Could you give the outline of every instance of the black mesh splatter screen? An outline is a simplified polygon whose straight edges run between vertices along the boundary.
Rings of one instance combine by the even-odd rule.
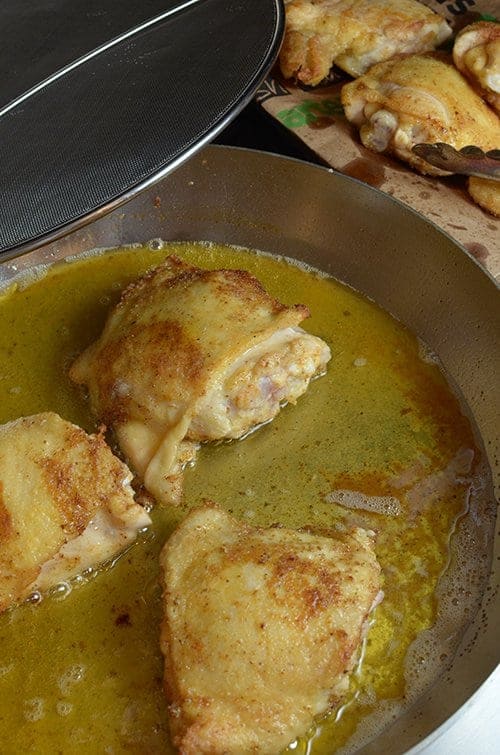
[[[120,29],[121,38],[62,70],[61,74],[0,110],[0,252],[30,247],[42,239],[54,237],[99,211],[104,211],[170,171],[217,134],[248,101],[277,56],[283,28],[283,11],[280,0],[189,0],[183,3],[164,3],[165,12],[128,35]],[[95,39],[102,44],[102,29]]]

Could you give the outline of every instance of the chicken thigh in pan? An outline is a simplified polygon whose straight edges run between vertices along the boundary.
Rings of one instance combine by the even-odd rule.
[[[161,647],[165,660],[165,687],[173,742],[184,755],[239,755],[246,753],[275,755],[309,728],[315,716],[332,709],[346,693],[350,673],[357,659],[371,609],[381,598],[379,565],[375,556],[372,536],[358,527],[349,533],[322,536],[280,527],[258,528],[239,521],[211,504],[192,510],[165,544],[160,558],[164,588],[164,615],[161,633]]]
[[[132,476],[127,467],[115,457],[100,435],[90,435],[52,412],[17,419],[0,427],[0,611],[5,610],[35,592],[42,592],[114,557],[132,543],[139,531],[151,523],[150,517],[135,501],[130,483]]]
[[[250,273],[240,270],[209,270],[197,268],[175,257],[170,258],[128,288],[110,315],[100,338],[79,357],[70,372],[72,379],[88,386],[93,412],[107,425],[113,428],[121,448],[149,492],[159,501],[176,502],[181,494],[182,467],[193,459],[199,444],[204,441],[240,438],[256,427],[274,418],[284,403],[294,403],[305,391],[311,379],[325,370],[330,354],[328,346],[320,339],[304,331],[298,324],[310,314],[304,305],[285,306],[271,297]]]

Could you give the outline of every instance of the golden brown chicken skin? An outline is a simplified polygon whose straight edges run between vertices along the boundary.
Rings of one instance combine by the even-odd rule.
[[[371,537],[358,527],[349,534],[326,537],[279,527],[259,528],[242,523],[213,505],[205,505],[191,512],[168,540],[160,556],[164,587],[161,647],[165,661],[165,683],[172,740],[182,755],[240,755],[247,753],[275,755],[309,728],[315,717],[331,709],[346,692],[349,674],[356,660],[370,610],[380,598],[380,568],[376,560]]]
[[[435,49],[452,34],[446,21],[416,0],[294,0],[286,4],[286,32],[280,55],[281,70],[285,78],[293,78],[306,85],[316,85],[329,74],[330,68],[334,64],[353,76],[359,76],[376,63],[386,60],[399,53],[421,52]]]
[[[454,43],[453,52],[453,60],[459,71],[466,77],[477,92],[500,114],[500,23],[488,21],[480,21],[465,27],[458,33]]]
[[[90,435],[53,413],[47,412],[16,420],[0,427],[0,611],[5,610],[35,592],[42,592],[114,557],[134,540],[139,530],[150,524],[150,518],[141,506],[135,503],[130,483],[132,476],[127,467],[115,457],[100,435]]]
[[[70,373],[72,379],[88,387],[93,410],[100,419],[113,428],[122,450],[144,482],[146,489],[159,500],[173,502],[179,499],[182,466],[193,458],[200,442],[225,438],[239,438],[257,426],[272,419],[286,402],[294,403],[306,389],[312,377],[323,372],[330,355],[329,347],[318,338],[303,331],[298,325],[309,314],[305,305],[286,306],[273,299],[250,273],[240,270],[207,270],[191,266],[175,257],[168,257],[165,262],[128,288],[109,317],[101,336],[74,364]]]
[[[470,177],[467,186],[469,193],[475,202],[491,214],[500,218],[500,182],[494,180],[477,177]]]
[[[431,54],[403,56],[375,65],[362,77],[343,86],[341,96],[346,118],[358,127],[362,144],[373,151],[389,153],[408,163],[420,172],[433,175],[446,175],[444,171],[434,167],[413,153],[412,148],[415,144],[444,142],[458,149],[474,144],[486,151],[497,147],[500,143],[500,120],[474,91],[463,76],[449,62]]]

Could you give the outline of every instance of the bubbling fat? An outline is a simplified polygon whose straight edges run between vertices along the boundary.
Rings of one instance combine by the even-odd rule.
[[[395,496],[375,496],[351,490],[336,490],[329,493],[325,496],[325,500],[329,502],[336,502],[350,509],[357,509],[377,513],[386,516],[399,516],[402,511],[401,503]]]
[[[336,750],[336,755],[351,755],[374,740],[382,730],[406,713],[414,718],[419,715],[418,706],[413,712],[409,709],[448,671],[445,683],[452,683],[454,662],[460,662],[459,648],[463,640],[464,633],[474,619],[480,621],[478,611],[488,578],[485,562],[491,559],[491,522],[495,514],[495,503],[491,495],[490,471],[482,459],[474,477],[474,482],[471,488],[466,515],[460,516],[450,541],[450,557],[448,565],[439,579],[435,593],[438,605],[436,621],[433,626],[419,633],[408,649],[405,660],[405,699],[377,701],[376,711],[361,719],[354,734],[345,745]],[[435,694],[439,696],[443,694],[441,686]],[[366,699],[366,703],[373,704],[375,700]]]
[[[483,564],[491,558],[491,523],[495,510],[495,504],[489,493],[489,486],[485,484],[489,473],[483,461],[481,473],[475,478],[476,484],[472,487],[469,499],[468,515],[458,520],[450,545],[450,560],[435,589],[438,606],[436,622],[431,628],[420,633],[408,651],[405,672],[409,694],[409,702],[413,702],[445,670],[451,668],[466,627],[477,614],[488,576]]]

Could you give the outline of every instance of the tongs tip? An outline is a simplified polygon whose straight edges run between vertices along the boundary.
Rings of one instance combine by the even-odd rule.
[[[474,145],[469,145],[458,150],[449,144],[440,142],[438,143],[420,143],[413,146],[412,150],[416,155],[435,167],[448,172],[472,176],[476,176],[494,180],[500,180],[500,148],[486,151]]]

